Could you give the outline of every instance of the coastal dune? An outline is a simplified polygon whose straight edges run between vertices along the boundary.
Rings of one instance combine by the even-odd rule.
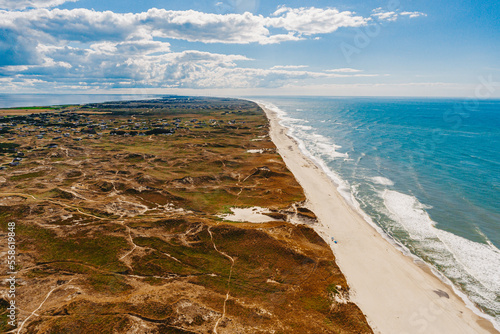
[[[375,333],[390,334],[394,333],[403,334],[426,333],[447,334],[498,333],[490,322],[474,313],[450,287],[433,274],[426,264],[418,264],[411,258],[406,256],[368,224],[358,212],[347,204],[338,192],[336,186],[327,175],[301,152],[296,142],[287,135],[287,129],[280,125],[277,114],[260,104],[270,121],[270,135],[285,163],[303,188],[308,200],[308,206],[318,215],[319,223],[314,228],[332,248],[336,261],[346,278],[351,288],[351,300],[356,303],[365,314]]]

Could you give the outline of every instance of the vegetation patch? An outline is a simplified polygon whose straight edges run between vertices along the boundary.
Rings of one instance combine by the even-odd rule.
[[[90,286],[97,292],[112,295],[120,294],[125,292],[132,291],[132,286],[128,285],[123,277],[117,275],[101,274],[97,274],[93,275],[90,275],[87,281]]]
[[[11,181],[15,181],[29,179],[40,177],[41,177],[46,174],[42,171],[40,171],[38,172],[27,173],[25,174],[15,175],[11,177],[10,178]]]

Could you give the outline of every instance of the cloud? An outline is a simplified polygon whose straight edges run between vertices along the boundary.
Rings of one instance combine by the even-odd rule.
[[[272,67],[271,70],[278,69],[297,69],[305,68],[309,67],[306,65],[277,65]]]
[[[337,68],[339,69],[334,69],[326,70],[326,72],[346,73],[351,73],[362,72],[362,70],[349,68]]]
[[[53,46],[41,45],[38,49],[42,57],[41,64],[26,66],[8,66],[0,69],[0,75],[11,76],[28,80],[43,77],[46,82],[55,82],[78,86],[82,84],[102,88],[125,87],[195,87],[210,86],[217,87],[223,84],[221,77],[217,79],[216,73],[227,73],[226,69],[234,69],[239,61],[247,61],[251,59],[240,55],[231,55],[217,54],[193,50],[180,52],[169,52],[169,43],[140,41],[139,42],[97,43],[91,45],[86,49],[67,46]],[[235,79],[234,74],[225,79],[225,83]],[[237,78],[241,82],[246,82],[247,78]],[[236,81],[230,83],[238,85]]]
[[[133,40],[131,41],[127,41],[115,43],[106,41],[97,43],[91,45],[91,50],[97,53],[101,54],[114,55],[116,54],[124,56],[140,55],[144,55],[156,53],[165,53],[170,52],[170,43],[158,41],[146,40]]]
[[[254,15],[248,12],[241,14],[228,14],[224,15],[198,12],[193,10],[183,11],[169,11],[162,9],[150,9],[148,12],[139,14],[137,18],[139,25],[147,29],[152,29],[154,36],[159,37],[187,40],[193,42],[216,43],[229,43],[244,44],[256,42],[263,44],[269,43],[270,31],[264,26],[264,17]],[[285,36],[282,40],[287,40]]]
[[[385,21],[396,21],[398,17],[398,13],[394,11],[382,11],[384,10],[380,7],[378,8],[373,10],[373,14],[370,16],[377,18],[378,20]]]
[[[55,9],[51,10],[45,9],[38,9],[26,11],[18,11],[12,12],[4,11],[0,11],[0,27],[6,27],[20,35],[30,37],[36,41],[41,42],[49,42],[54,44],[72,41],[85,43],[99,41],[121,41],[138,37],[146,32],[135,24],[136,19],[136,14],[118,14],[110,11],[98,12],[91,10],[80,8],[79,9],[67,10]],[[151,34],[150,30],[147,35]]]
[[[403,16],[409,16],[409,18],[414,18],[422,16],[427,16],[427,14],[421,12],[415,11],[413,12],[401,12],[400,15]]]
[[[371,16],[381,21],[396,21],[399,17],[403,16],[407,16],[410,18],[414,18],[422,16],[427,16],[427,14],[420,12],[416,11],[412,12],[405,11],[401,12],[397,11],[385,11],[380,7],[375,9],[374,9]]]
[[[333,32],[342,27],[357,27],[366,25],[369,19],[359,16],[355,16],[353,12],[347,11],[341,12],[333,8],[322,9],[313,7],[307,8],[290,8],[285,6],[281,6],[273,14],[271,18],[268,18],[268,25],[274,27],[282,28],[305,35],[323,34]]]
[[[81,8],[70,10],[52,9],[54,10],[40,9],[12,12],[0,11],[0,27],[6,27],[34,35],[39,38],[85,42],[104,40],[121,40],[147,36],[186,40],[192,42],[238,44],[258,43],[269,44],[303,39],[302,35],[308,35],[330,33],[341,27],[357,27],[366,24],[368,19],[354,15],[350,12],[340,12],[335,9],[302,8],[296,9],[282,7],[270,17],[265,17],[247,12],[240,14],[212,14],[192,10],[182,11],[175,11],[153,8],[143,13],[116,13],[109,11],[100,12]],[[271,33],[268,28],[284,29],[283,32]]]
[[[0,9],[15,10],[30,8],[46,8],[55,7],[60,5],[66,2],[76,2],[79,0],[0,0]]]
[[[279,66],[269,69],[250,68],[242,66],[243,62],[248,62],[252,60],[242,55],[228,55],[191,50],[180,52],[170,52],[170,44],[153,41],[138,41],[136,42],[100,42],[92,44],[85,48],[78,48],[67,46],[59,46],[39,45],[38,50],[42,58],[40,64],[25,66],[8,66],[0,69],[0,76],[10,76],[29,81],[43,78],[44,82],[69,87],[78,87],[100,89],[123,88],[227,88],[280,87],[292,81],[306,82],[308,80],[341,78],[366,75],[318,72],[301,70],[304,66]]]

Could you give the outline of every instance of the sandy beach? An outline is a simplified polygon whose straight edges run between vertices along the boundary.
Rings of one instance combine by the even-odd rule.
[[[438,334],[479,333],[498,333],[490,322],[474,313],[453,290],[434,275],[426,265],[417,263],[411,258],[404,255],[367,223],[357,211],[349,206],[337,191],[336,186],[327,175],[301,152],[296,142],[286,134],[286,128],[280,125],[277,115],[262,105],[271,123],[271,138],[277,147],[286,164],[303,188],[307,197],[309,208],[315,212],[320,220],[315,229],[330,245],[336,258],[337,263],[347,279],[351,289],[351,300],[359,306],[366,316],[375,333],[392,334],[434,333]],[[332,237],[339,243],[334,244]]]

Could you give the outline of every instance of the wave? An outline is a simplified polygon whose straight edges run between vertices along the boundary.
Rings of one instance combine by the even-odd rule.
[[[392,186],[395,184],[390,179],[383,177],[378,176],[376,177],[372,177],[371,180],[375,183],[381,185]]]
[[[496,313],[499,321],[500,305],[497,301],[500,297],[500,276],[498,276],[498,268],[500,268],[500,250],[491,244],[485,244],[472,241],[435,227],[437,223],[433,221],[425,210],[426,206],[422,205],[416,197],[391,190],[386,190],[383,194],[384,204],[391,214],[392,218],[397,222],[408,232],[412,241],[417,242],[417,246],[439,269],[444,275],[460,285],[462,289],[466,291],[470,299],[476,303]]]
[[[297,129],[294,123],[304,122],[307,120],[298,119],[289,117],[287,113],[273,104],[261,101],[256,101],[262,104],[265,108],[274,112],[277,114],[279,120],[279,124],[289,130],[287,134],[294,139],[297,143],[301,152],[321,168],[336,185],[339,192],[349,204],[355,206],[357,204],[352,196],[348,182],[344,181],[340,176],[327,167],[323,159],[317,157],[309,151],[304,142],[297,134]],[[348,158],[347,154],[337,152],[334,150],[340,148],[340,146],[334,144],[327,138],[318,134],[313,134],[301,133],[315,142],[323,142],[323,154],[327,154],[332,158],[341,158],[339,157]]]

